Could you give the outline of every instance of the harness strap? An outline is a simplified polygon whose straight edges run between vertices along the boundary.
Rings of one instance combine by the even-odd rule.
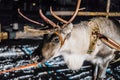
[[[97,42],[98,36],[97,37],[96,33],[100,33],[100,31],[98,25],[95,24],[95,22],[91,21],[87,23],[89,24],[88,25],[90,28],[90,43],[89,48],[87,52],[89,54],[90,54],[94,51],[96,42]]]
[[[99,26],[97,25],[98,24],[92,21],[91,21],[87,23],[89,24],[88,25],[91,29],[90,41],[90,45],[89,48],[88,53],[90,53],[95,49],[95,45],[97,41],[97,39],[100,39],[103,43],[112,48],[118,51],[120,51],[120,44],[110,38],[105,36],[106,35],[100,34]]]

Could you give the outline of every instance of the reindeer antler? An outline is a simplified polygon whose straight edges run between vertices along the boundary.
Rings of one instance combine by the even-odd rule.
[[[17,33],[16,36],[18,38],[29,37],[40,36],[41,35],[48,34],[54,31],[55,30],[49,30],[51,29],[47,30],[40,30],[32,29],[24,27],[25,28],[24,32]],[[29,18],[22,14],[22,13],[18,7],[18,12],[22,17],[31,22],[37,24],[41,26],[43,26],[45,25],[41,23],[33,20]],[[43,19],[48,23],[52,25],[54,27],[60,27],[57,25],[53,22],[43,15],[42,11],[40,9],[40,14]],[[20,33],[21,33],[21,34],[20,35]],[[34,34],[34,35],[33,36],[33,34]]]
[[[78,13],[81,1],[82,0],[78,0],[75,12],[74,13],[70,20],[67,22],[70,23],[73,21],[77,14]]]
[[[63,19],[58,16],[52,11],[52,7],[50,7],[50,11],[53,16],[57,19],[64,23],[66,23],[61,27],[64,27],[68,24],[72,22],[76,16],[79,10],[80,5],[81,1],[82,0],[78,0],[77,4],[76,9],[73,15],[69,21],[67,21]],[[39,11],[40,15],[44,21],[50,24],[51,26],[52,24],[52,27],[56,28],[60,28],[60,26],[56,24],[52,21],[43,15],[41,8]]]
[[[68,23],[69,22],[59,17],[53,12],[52,7],[51,5],[50,8],[50,12],[55,18],[64,23]]]
[[[73,21],[77,14],[78,13],[81,1],[82,0],[78,0],[77,4],[76,9],[73,15],[69,21],[67,21],[59,17],[55,14],[54,13],[52,10],[52,7],[50,7],[50,11],[53,16],[57,19],[63,22],[64,23],[66,23],[61,27],[64,27]],[[54,28],[60,29],[60,26],[56,24],[45,16],[44,15],[41,9],[40,8],[39,13],[40,15],[43,20],[48,23]],[[45,24],[40,23],[29,18],[23,15],[20,11],[20,9],[18,9],[18,13],[24,18],[29,21],[33,23],[38,24],[43,26]]]
[[[40,8],[39,13],[40,15],[43,20],[48,23],[54,28],[60,28],[60,26],[56,24],[45,16],[43,14],[41,9]]]
[[[22,14],[22,13],[18,7],[18,12],[22,17],[31,22],[37,24],[41,26],[43,26],[45,25],[41,23],[33,20],[29,18]]]
[[[82,0],[78,0],[77,4],[76,9],[72,17],[70,17],[72,18],[68,20],[70,21],[67,21],[63,19],[58,16],[52,11],[52,7],[50,7],[50,11],[53,16],[57,19],[66,24],[63,25],[63,27],[68,24],[72,22],[76,16],[79,10],[80,5],[81,1]]]

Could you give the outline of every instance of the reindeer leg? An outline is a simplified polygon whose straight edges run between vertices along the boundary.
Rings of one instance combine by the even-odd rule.
[[[98,79],[100,80],[104,80],[106,77],[106,70],[108,66],[109,62],[105,63],[104,64],[100,66],[99,71]]]
[[[107,61],[102,64],[100,64],[99,73],[98,77],[99,79],[100,80],[105,80],[106,76],[106,71],[108,66],[110,62],[114,57],[114,53],[113,56],[112,54],[108,60],[105,60]]]
[[[93,80],[97,80],[98,71],[98,67],[99,67],[97,63],[95,66],[95,68],[93,76]]]
[[[104,79],[106,76],[105,77],[106,71],[108,64],[106,64],[103,68],[103,65],[97,64],[96,63],[95,68],[93,75],[93,80],[104,80]],[[105,68],[105,66],[106,66],[106,67]]]

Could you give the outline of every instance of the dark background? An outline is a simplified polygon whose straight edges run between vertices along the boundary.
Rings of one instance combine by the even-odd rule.
[[[3,26],[6,25],[8,26],[9,25],[16,22],[21,24],[24,23],[29,23],[29,22],[19,16],[17,12],[17,8],[20,8],[25,15],[35,20],[42,22],[42,21],[38,13],[38,11],[41,7],[43,9],[44,13],[48,11],[49,11],[49,7],[52,5],[54,10],[65,10],[63,11],[68,10],[74,10],[75,8],[75,7],[77,0],[0,0],[0,22]],[[106,8],[107,0],[82,0],[81,7],[81,8],[83,7],[87,8],[83,11],[106,11]],[[120,0],[111,0],[111,4],[110,11],[113,12],[120,12]]]
[[[39,15],[39,9],[42,9],[44,14],[49,18],[56,23],[58,23],[60,22],[55,19],[50,15],[46,15],[46,12],[48,12],[51,5],[53,8],[53,10],[62,11],[74,11],[75,9],[76,4],[77,0],[0,0],[0,22],[2,25],[2,31],[5,31],[10,32],[14,31],[13,29],[13,25],[14,23],[18,23],[18,31],[23,30],[23,26],[25,25],[29,25],[33,27],[34,28],[40,28],[40,26],[30,22],[25,19],[18,14],[17,9],[20,8],[22,13],[26,16],[32,19],[45,24],[49,26],[49,25],[44,22]],[[87,9],[83,10],[83,11],[87,12],[85,11],[97,12],[95,11],[100,12],[106,12],[106,10],[107,0],[82,0],[81,3],[81,8],[84,7]],[[120,0],[111,0],[110,12],[120,12]],[[73,23],[77,23],[84,20],[87,20],[93,17],[77,16],[73,22]],[[14,43],[18,44],[19,42],[19,40],[18,39],[16,43],[13,39],[9,44],[14,44]],[[72,16],[60,16],[63,18],[67,20]],[[112,18],[119,20],[120,18],[120,17],[109,17]],[[27,41],[23,41],[22,43],[20,41],[20,44],[29,43]],[[3,41],[3,45],[5,43],[7,43]],[[2,44],[1,42],[0,44]]]
[[[46,16],[50,18],[52,20],[57,23],[58,21],[55,20],[52,16],[48,15],[46,15],[46,12],[49,11],[49,7],[52,5],[54,10],[63,11],[70,10],[74,11],[75,7],[77,0],[0,0],[0,22],[2,25],[2,30],[10,32],[15,31],[11,29],[13,28],[12,24],[17,23],[19,24],[19,28],[18,31],[21,30],[23,30],[23,26],[25,25],[29,25],[33,27],[41,27],[28,21],[23,18],[18,14],[17,9],[20,8],[23,13],[23,14],[32,19],[37,21],[42,22],[47,25],[40,17],[38,11],[41,8]],[[31,68],[23,70],[14,71],[3,74],[0,74],[0,79],[3,80],[48,80],[92,80],[93,76],[94,67],[91,63],[87,62],[85,62],[83,66],[80,70],[75,72],[75,71],[68,70],[68,69],[65,63],[63,64],[58,64],[62,62],[63,61],[64,62],[63,58],[61,56],[56,58],[55,58],[51,61],[49,61],[50,64],[54,62],[53,67],[49,67],[49,65],[45,65],[48,67],[35,68]],[[0,70],[3,70],[10,69],[14,67],[22,66],[28,64],[33,63],[32,59],[31,61],[31,56],[35,55],[28,55],[28,53],[32,52],[34,53],[35,52],[39,54],[40,52],[39,46],[42,44],[42,40],[20,39],[16,40],[5,40],[0,43]],[[82,8],[83,7],[87,8],[83,11],[90,11],[97,12],[95,11],[101,12],[105,12],[106,10],[106,8],[107,0],[82,0],[81,7]],[[107,70],[107,78],[104,80],[113,80],[111,79],[112,77],[116,80],[120,80],[120,61],[115,62],[117,63],[110,63],[110,64]],[[120,12],[120,0],[111,0],[110,12]],[[73,23],[77,23],[83,20],[87,20],[93,17],[89,17],[77,16]],[[62,16],[63,18],[67,19],[71,16]],[[120,20],[120,17],[114,17],[114,19]],[[120,55],[116,55],[115,59],[116,58],[117,59]],[[62,70],[63,71],[58,71],[58,70]]]

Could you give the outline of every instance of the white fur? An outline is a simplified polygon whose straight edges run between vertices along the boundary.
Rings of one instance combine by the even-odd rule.
[[[101,50],[106,53],[103,53],[106,54],[109,52],[110,52],[109,54],[113,55],[112,54],[113,49],[111,49],[111,48],[107,46],[99,40],[97,42],[95,46],[96,46],[95,50],[90,54],[87,54],[88,48],[89,48],[90,40],[90,29],[87,24],[87,22],[82,22],[82,23],[75,25],[71,33],[71,37],[65,41],[64,45],[62,47],[58,53],[59,54],[63,55],[64,58],[66,63],[67,63],[68,67],[73,70],[77,70],[80,69],[80,68],[85,60],[86,60],[90,61],[94,63],[101,64],[110,59],[109,55],[106,59],[105,57],[105,59],[100,57],[96,57],[97,53],[98,55],[100,50],[101,52]],[[110,21],[103,18],[99,18],[94,20],[99,25],[101,33],[104,34],[109,37],[113,39],[118,42],[120,42],[120,40],[117,40],[120,39],[120,36],[116,33],[117,29],[116,27],[114,28],[115,25]],[[117,38],[116,37],[117,35]]]
[[[65,40],[65,42],[61,49],[60,50],[57,54],[59,54],[63,55],[64,58],[66,63],[67,63],[68,67],[73,70],[77,70],[80,69],[80,68],[83,64],[84,60],[87,60],[85,59],[90,57],[88,56],[90,55],[86,54],[89,47],[89,32],[87,33],[85,32],[89,30],[87,30],[87,25],[86,28],[79,27],[79,29],[75,28],[72,30],[71,35],[73,37],[68,38],[70,39]],[[84,26],[82,25],[87,23],[86,22],[85,23],[78,25],[80,26]],[[84,37],[83,35],[84,33]]]
[[[72,27],[72,24],[68,25],[68,30],[67,28],[63,30],[64,34],[61,34],[63,38],[64,39],[67,34],[71,32],[71,33],[70,37],[66,39],[63,46],[61,48],[59,44],[55,49],[54,51],[53,49],[54,56],[52,57],[55,57],[59,55],[63,55],[65,61],[69,68],[73,70],[78,70],[82,66],[84,61],[87,60],[92,62],[96,64],[100,64],[101,65],[112,59],[111,56],[113,55],[114,51],[114,49],[112,49],[99,40],[98,39],[95,46],[95,50],[90,54],[87,53],[88,49],[89,49],[90,41],[90,35],[91,31],[89,25],[88,27],[88,22],[82,22],[79,24],[74,25],[74,27]],[[105,18],[96,18],[91,20],[94,21],[99,27],[101,35],[102,34],[114,40],[119,43],[120,43],[120,28],[116,27],[117,26],[113,24],[113,22]],[[103,56],[103,57],[101,56],[101,57],[97,55],[104,55]],[[52,53],[49,53],[49,49],[48,52],[48,54],[50,54]],[[70,25],[70,29],[69,27]]]
[[[67,54],[63,55],[64,59],[67,64],[69,69],[75,70],[79,70],[81,66],[82,66],[84,61],[86,58],[86,56],[85,55],[77,54]]]

